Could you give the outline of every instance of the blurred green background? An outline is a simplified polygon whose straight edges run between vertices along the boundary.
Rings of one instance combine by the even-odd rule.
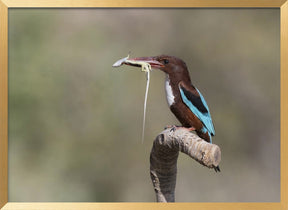
[[[210,108],[216,132],[213,142],[221,147],[222,152],[221,173],[217,173],[202,166],[183,154],[179,155],[176,191],[176,201],[181,202],[265,202],[280,202],[280,9],[16,9],[9,9],[9,201],[36,201],[155,202],[155,197],[149,173],[149,156],[153,141],[166,125],[179,123],[168,108],[164,88],[164,74],[156,70],[152,72],[149,92],[145,138],[144,144],[141,143],[144,93],[146,82],[145,75],[137,68],[126,66],[112,68],[113,63],[131,52],[131,57],[167,54],[182,58],[188,65],[193,84],[202,92]]]

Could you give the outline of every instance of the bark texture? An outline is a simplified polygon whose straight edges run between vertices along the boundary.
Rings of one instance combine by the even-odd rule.
[[[175,202],[175,190],[176,182],[177,166],[177,162],[178,156],[180,151],[188,155],[195,160],[201,164],[209,168],[214,168],[218,166],[221,160],[221,151],[219,147],[215,144],[211,144],[202,139],[195,134],[190,132],[184,128],[180,128],[174,129],[168,128],[158,135],[154,141],[150,156],[150,173],[152,181],[156,195],[157,202]]]

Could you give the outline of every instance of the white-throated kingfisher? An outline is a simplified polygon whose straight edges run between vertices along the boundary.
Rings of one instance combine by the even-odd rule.
[[[191,130],[195,130],[198,136],[208,142],[212,143],[212,138],[215,134],[215,132],[210,113],[208,106],[204,98],[200,92],[191,82],[187,66],[186,66],[185,62],[178,58],[173,56],[163,55],[158,56],[150,57],[140,57],[131,59],[129,60],[142,61],[149,63],[153,69],[158,69],[166,73],[165,87],[167,100],[170,109],[177,118],[181,123],[183,127],[189,128]]]
[[[201,138],[208,142],[212,143],[212,138],[215,134],[215,130],[210,113],[208,106],[204,98],[200,92],[191,82],[188,69],[184,61],[176,57],[172,56],[164,55],[148,57],[141,57],[129,59],[131,61],[136,61],[135,64],[131,62],[123,63],[134,66],[139,66],[139,63],[144,62],[149,63],[152,69],[158,69],[166,73],[165,88],[167,101],[170,109],[183,126],[187,128],[190,131],[196,131],[197,135]],[[214,167],[216,172],[220,170],[219,166]],[[176,129],[175,127],[172,128]]]

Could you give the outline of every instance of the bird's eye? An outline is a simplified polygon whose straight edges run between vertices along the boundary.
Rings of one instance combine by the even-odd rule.
[[[169,60],[167,59],[165,59],[163,60],[164,64],[168,64],[169,62]]]

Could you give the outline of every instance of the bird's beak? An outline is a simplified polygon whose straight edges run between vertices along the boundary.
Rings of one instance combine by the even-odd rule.
[[[132,58],[127,60],[129,61],[133,61],[131,62],[124,62],[125,64],[135,66],[141,66],[140,63],[142,62],[149,63],[151,66],[151,68],[160,69],[162,67],[164,67],[164,65],[160,62],[156,60],[156,57],[138,57],[136,58]]]

